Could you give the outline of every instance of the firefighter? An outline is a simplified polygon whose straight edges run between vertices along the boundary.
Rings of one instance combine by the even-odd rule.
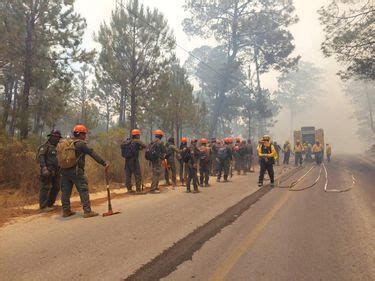
[[[211,161],[210,174],[212,176],[216,176],[217,174],[217,165],[216,160],[217,150],[217,146],[220,145],[221,142],[220,139],[213,138],[212,141],[210,152],[211,152],[210,157]]]
[[[258,184],[259,187],[263,186],[264,175],[266,171],[267,171],[270,178],[271,186],[272,187],[274,187],[274,172],[273,165],[275,164],[275,160],[277,160],[277,154],[273,144],[271,144],[269,135],[264,135],[261,144],[258,145],[258,150],[257,148],[259,158],[260,166],[260,172]]]
[[[60,172],[60,168],[58,164],[56,147],[62,137],[61,136],[61,132],[54,128],[48,136],[47,142],[40,146],[38,150],[37,159],[40,166],[40,180],[39,203],[40,211],[45,212],[54,210],[54,205],[57,196],[60,190],[60,183],[61,177]]]
[[[227,138],[224,139],[224,144],[219,144],[217,147],[217,154],[216,158],[217,164],[217,182],[220,182],[222,174],[224,174],[224,182],[228,182],[228,178],[230,170],[230,167],[232,159],[232,151],[230,147],[230,140]]]
[[[191,188],[190,187],[191,183],[193,183],[194,193],[195,193],[199,192],[198,185],[198,180],[197,171],[198,167],[199,155],[200,153],[198,148],[197,147],[197,140],[192,138],[191,143],[191,144],[187,151],[189,154],[189,159],[188,159],[186,164],[188,172],[187,185],[186,183],[187,191],[187,192],[191,192]]]
[[[299,140],[297,140],[295,146],[294,145],[295,162],[295,166],[299,166],[298,165],[302,166],[302,154],[304,151],[304,149]]]
[[[166,184],[170,186],[170,182],[169,180],[171,176],[172,180],[173,187],[177,187],[176,172],[176,158],[179,158],[179,153],[180,153],[179,149],[175,146],[175,139],[172,137],[170,137],[166,145],[166,165],[165,174]]]
[[[207,145],[207,140],[203,137],[200,142],[201,142],[201,145],[199,149],[199,164],[200,182],[200,186],[203,187],[203,186],[207,187],[209,186],[209,182],[210,170],[209,172],[210,166],[210,149]]]
[[[122,156],[125,158],[125,184],[128,192],[133,194],[131,178],[134,173],[136,187],[136,192],[142,192],[142,178],[140,165],[139,158],[139,152],[147,147],[140,139],[141,132],[137,129],[133,129],[131,133],[131,138],[126,139],[121,145]]]
[[[323,153],[323,149],[322,144],[318,141],[317,140],[313,147],[313,152],[315,156],[315,160],[317,165],[320,165],[322,163]]]
[[[68,217],[73,215],[77,212],[71,211],[70,201],[73,185],[75,185],[79,193],[82,206],[83,206],[84,213],[83,217],[88,218],[98,216],[98,213],[91,210],[91,205],[89,197],[89,191],[87,179],[85,175],[85,155],[89,155],[99,164],[105,167],[107,171],[109,167],[109,163],[102,159],[93,149],[89,147],[86,141],[88,130],[84,125],[79,124],[74,127],[73,132],[74,137],[73,142],[77,161],[76,161],[74,166],[70,168],[62,168],[61,171],[62,177],[61,190],[62,194],[61,199],[63,211],[63,217]]]
[[[154,138],[152,142],[150,144],[146,152],[146,158],[151,162],[152,170],[152,181],[150,191],[152,193],[160,193],[159,186],[159,180],[162,167],[162,162],[165,158],[166,154],[166,151],[165,146],[161,139],[162,139],[164,134],[163,131],[158,129],[154,131]]]
[[[254,167],[253,169],[254,161],[254,153],[253,146],[250,138],[249,140],[248,138],[247,143],[247,155],[246,159],[247,163],[247,169],[250,173],[254,173]]]
[[[186,183],[187,177],[187,171],[186,166],[183,155],[184,156],[186,151],[188,147],[187,142],[188,142],[187,138],[183,138],[185,137],[181,138],[181,142],[179,148],[180,153],[177,156],[180,164],[179,167],[179,174],[181,185],[183,185]]]
[[[273,142],[274,146],[274,147],[278,156],[277,160],[276,161],[276,165],[279,166],[279,157],[281,149],[280,145],[275,141]]]
[[[327,162],[329,163],[331,159],[332,150],[330,144],[327,143],[326,146],[326,152]]]
[[[284,165],[288,165],[289,164],[289,160],[291,151],[291,146],[288,140],[287,140],[284,145],[283,148],[284,157],[283,162]]]

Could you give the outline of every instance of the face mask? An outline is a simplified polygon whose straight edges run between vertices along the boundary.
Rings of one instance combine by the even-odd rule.
[[[50,143],[55,146],[58,144],[59,140],[58,138],[54,137],[50,137],[49,140]]]

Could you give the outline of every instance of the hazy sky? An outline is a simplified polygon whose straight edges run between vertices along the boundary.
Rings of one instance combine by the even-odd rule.
[[[325,89],[325,94],[317,93],[318,99],[296,119],[294,129],[310,125],[325,129],[326,141],[333,144],[333,149],[337,151],[347,151],[349,147],[351,151],[359,151],[358,139],[355,132],[357,128],[355,119],[352,118],[352,109],[346,96],[342,93],[343,84],[335,74],[339,68],[333,58],[325,59],[320,50],[320,44],[324,38],[317,11],[321,6],[327,4],[331,0],[295,0],[296,12],[300,19],[298,23],[291,27],[295,40],[296,49],[295,54],[301,55],[303,60],[311,62],[324,70],[324,80],[321,88]],[[157,7],[165,16],[174,32],[178,44],[189,50],[207,43],[203,40],[195,37],[189,38],[182,30],[181,22],[186,15],[183,9],[184,0],[139,0],[149,7]],[[115,6],[115,0],[76,0],[76,10],[86,18],[88,27],[84,40],[86,48],[93,48],[97,47],[91,35],[98,30],[100,23],[110,18],[111,11]],[[290,126],[288,111],[282,110],[274,127],[271,132],[274,138],[282,142],[289,138],[288,130]],[[262,77],[263,85],[271,90],[276,90],[277,86],[275,74],[270,74]],[[177,55],[183,61],[188,57],[187,53],[177,47]]]

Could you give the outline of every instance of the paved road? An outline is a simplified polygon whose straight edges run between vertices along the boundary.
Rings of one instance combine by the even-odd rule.
[[[124,199],[114,200],[114,206],[122,211],[121,215],[105,218],[83,219],[78,216],[65,220],[56,215],[52,217],[38,216],[0,229],[0,280],[122,280],[155,280],[161,278],[170,280],[375,280],[375,187],[373,182],[374,166],[370,161],[351,157],[341,157],[328,165],[328,189],[339,189],[351,186],[352,176],[346,169],[353,173],[357,181],[352,189],[344,193],[327,193],[323,190],[325,182],[324,170],[316,185],[304,191],[292,192],[285,188],[263,188],[259,190],[256,186],[256,175],[234,177],[231,184],[216,184],[199,194],[186,194],[180,190],[154,195],[136,196]],[[279,168],[280,173],[285,172],[280,185],[287,186],[299,178],[309,170],[309,166],[297,171]],[[320,170],[317,166],[293,188],[298,189],[308,186],[318,177]],[[98,206],[98,211],[105,211],[105,206]]]

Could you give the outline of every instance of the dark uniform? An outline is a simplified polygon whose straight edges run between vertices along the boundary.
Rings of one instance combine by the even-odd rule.
[[[49,140],[39,148],[38,155],[38,160],[40,167],[40,182],[39,203],[40,209],[44,209],[47,207],[52,207],[56,200],[58,194],[60,190],[60,182],[61,178],[59,165],[58,164],[56,147],[57,143],[52,145],[51,140]]]
[[[253,146],[250,139],[247,141],[246,148],[247,148],[245,160],[246,164],[246,170],[250,172],[253,172],[253,167],[252,169],[253,161],[254,157]]]
[[[200,152],[199,157],[199,164],[200,182],[200,186],[206,185],[204,186],[209,186],[210,166],[210,161],[211,157],[210,148],[205,145],[202,145],[199,149]]]
[[[234,162],[234,167],[237,172],[238,175],[240,175],[242,167],[242,161],[240,151],[240,144],[241,143],[237,142],[236,143],[232,150]]]
[[[152,192],[160,190],[159,189],[159,183],[160,175],[162,168],[162,160],[164,160],[165,159],[166,151],[164,143],[158,138],[156,138],[152,141],[151,146],[155,146],[154,150],[156,150],[158,155],[157,159],[151,161],[152,169],[152,180],[151,187],[150,191]]]
[[[91,206],[89,197],[89,193],[87,177],[85,175],[85,155],[89,155],[98,163],[106,167],[106,161],[101,158],[94,150],[87,145],[87,142],[78,138],[75,138],[75,144],[76,156],[78,160],[77,165],[74,167],[66,169],[61,169],[62,178],[62,182],[61,187],[62,195],[61,200],[64,213],[70,213],[70,199],[72,191],[73,185],[75,185],[79,193],[82,206],[85,213],[91,213]]]
[[[193,183],[194,192],[199,192],[198,187],[198,177],[197,172],[199,157],[200,153],[198,147],[197,149],[196,143],[192,143],[192,145],[188,148],[190,153],[190,157],[186,165],[188,171],[188,175],[186,187],[187,187],[187,193],[191,191],[190,187],[192,181]]]
[[[214,137],[211,142],[210,151],[210,175],[212,176],[216,176],[217,172],[216,171],[217,166],[216,162],[216,158],[217,148],[216,140]]]
[[[223,144],[225,145],[217,145],[217,155],[216,159],[217,165],[217,181],[220,181],[222,174],[224,174],[224,181],[228,181],[228,178],[230,170],[230,164],[232,160],[232,151],[229,145],[227,144]]]
[[[135,151],[135,156],[130,158],[126,158],[125,161],[125,184],[128,191],[128,192],[132,192],[132,184],[131,179],[133,174],[134,174],[136,186],[136,191],[139,192],[142,190],[142,178],[140,165],[139,158],[139,153],[142,149],[146,148],[146,146],[140,139],[134,138],[131,141],[133,147]]]
[[[181,156],[185,155],[186,151],[188,150],[187,143],[181,143],[179,149],[180,152],[179,157],[180,158],[179,161],[180,164],[179,175],[182,186],[183,185],[187,182],[187,162],[185,162],[183,157]]]
[[[174,141],[172,142],[169,141],[166,145],[166,156],[167,166],[165,170],[165,176],[166,184],[170,186],[170,182],[169,180],[171,175],[173,187],[177,185],[176,172],[176,158],[179,154],[179,152],[178,148],[174,145]]]

